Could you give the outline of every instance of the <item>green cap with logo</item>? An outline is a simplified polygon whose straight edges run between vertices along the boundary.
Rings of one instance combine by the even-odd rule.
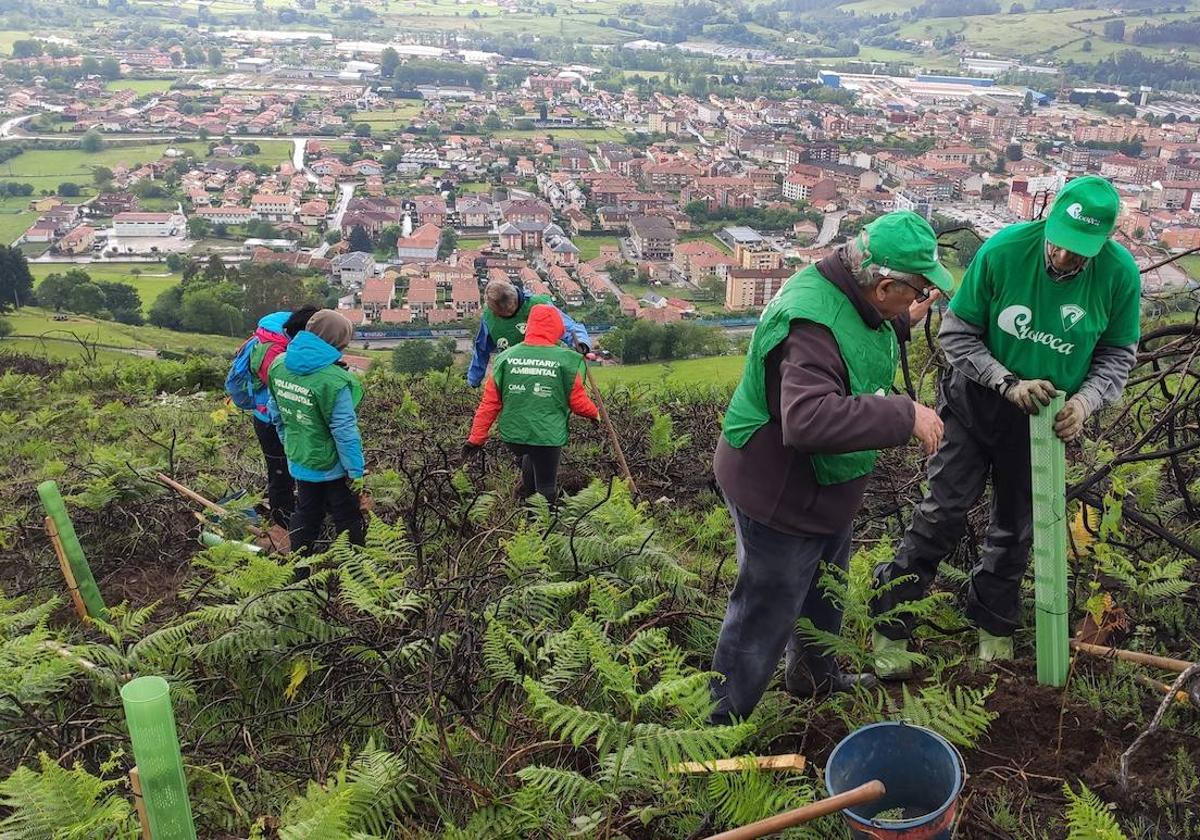
[[[913,211],[897,211],[882,216],[865,226],[867,263],[898,271],[922,276],[940,290],[946,293],[952,292],[954,284],[953,276],[939,261],[937,236],[927,220]],[[861,236],[859,242],[861,248],[863,244]]]
[[[1103,177],[1088,175],[1070,181],[1059,191],[1047,216],[1045,238],[1050,244],[1087,258],[1096,256],[1115,229],[1120,207],[1120,198],[1116,189]]]

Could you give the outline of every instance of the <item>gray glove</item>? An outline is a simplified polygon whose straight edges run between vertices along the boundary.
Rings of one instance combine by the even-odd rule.
[[[1041,407],[1049,405],[1057,393],[1055,386],[1047,380],[1018,380],[1006,385],[1001,393],[1004,397],[1030,415],[1037,415]]]

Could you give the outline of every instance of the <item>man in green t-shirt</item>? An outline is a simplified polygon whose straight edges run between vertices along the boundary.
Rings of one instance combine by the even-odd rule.
[[[1117,191],[1101,177],[1087,176],[1070,181],[1059,193],[1046,219],[1012,226],[990,238],[974,257],[944,319],[938,336],[952,371],[942,384],[943,443],[928,467],[928,489],[893,561],[876,568],[877,583],[889,585],[871,606],[876,617],[926,595],[941,560],[953,554],[964,532],[967,514],[983,493],[990,473],[992,483],[990,521],[978,562],[972,570],[967,613],[979,631],[981,660],[1007,659],[1013,655],[1012,635],[1019,626],[1020,587],[1033,538],[1028,420],[1063,390],[1069,399],[1055,418],[1055,431],[1065,442],[1078,439],[1088,416],[1119,398],[1135,361],[1140,332],[1140,274],[1131,254],[1110,238],[1121,206]],[[895,679],[909,676],[902,651],[912,630],[911,617],[891,615],[874,636],[878,675]]]

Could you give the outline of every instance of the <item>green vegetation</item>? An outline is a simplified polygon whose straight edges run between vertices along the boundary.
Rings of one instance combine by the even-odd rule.
[[[675,361],[669,362],[632,365],[594,365],[592,369],[598,383],[605,387],[642,385],[651,386],[663,383],[670,385],[712,385],[733,387],[740,378],[745,356],[737,355]]]
[[[1200,255],[1193,254],[1182,258],[1178,261],[1183,270],[1195,281],[1200,282]]]
[[[240,338],[208,335],[188,334],[151,326],[130,326],[71,314],[64,320],[55,320],[52,312],[35,307],[23,307],[16,312],[4,316],[13,326],[13,337],[42,338],[48,346],[54,342],[72,350],[82,341],[126,350],[183,352],[202,348],[214,353],[231,353],[242,343]]]
[[[108,81],[105,86],[106,90],[113,91],[132,89],[140,96],[168,91],[175,80],[170,78],[164,79],[145,79],[123,78]]]
[[[101,166],[112,168],[118,165],[135,166],[160,159],[167,149],[174,148],[203,158],[207,151],[207,144],[199,141],[172,144],[164,143],[142,143],[126,146],[109,145],[94,154],[79,150],[61,150],[31,149],[0,165],[0,181],[32,183],[37,190],[53,190],[62,182],[75,182],[81,184],[90,184],[94,168]]]
[[[30,263],[30,269],[36,283],[40,283],[49,273],[62,273],[73,267],[82,268],[95,281],[119,282],[128,284],[137,289],[146,312],[162,292],[178,284],[181,276],[180,272],[171,272],[164,265],[157,263],[116,263],[99,262],[82,265],[55,263]]]
[[[601,235],[597,236],[584,235],[576,237],[572,240],[580,250],[579,258],[581,262],[591,261],[599,256],[601,248],[608,246],[617,246],[619,241],[617,236]]]
[[[7,197],[0,200],[0,245],[8,245],[12,243],[18,238],[36,221],[38,214],[28,209],[29,203],[32,199],[28,197]]]

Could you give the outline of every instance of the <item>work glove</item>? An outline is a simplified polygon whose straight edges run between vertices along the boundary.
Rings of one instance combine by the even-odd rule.
[[[460,455],[463,460],[468,460],[480,452],[483,448],[481,444],[477,444],[469,441],[462,445]]]
[[[1055,386],[1047,380],[1018,380],[1006,386],[1002,392],[1003,396],[1027,414],[1032,415],[1037,415],[1042,407],[1049,405],[1057,393]]]
[[[356,478],[349,478],[348,483],[350,488],[355,495],[360,495],[364,493],[365,489],[365,478],[361,476]]]
[[[1074,396],[1068,400],[1061,411],[1055,416],[1054,430],[1056,434],[1063,442],[1068,443],[1074,441],[1081,435],[1085,422],[1091,413],[1085,401],[1078,396]]]

